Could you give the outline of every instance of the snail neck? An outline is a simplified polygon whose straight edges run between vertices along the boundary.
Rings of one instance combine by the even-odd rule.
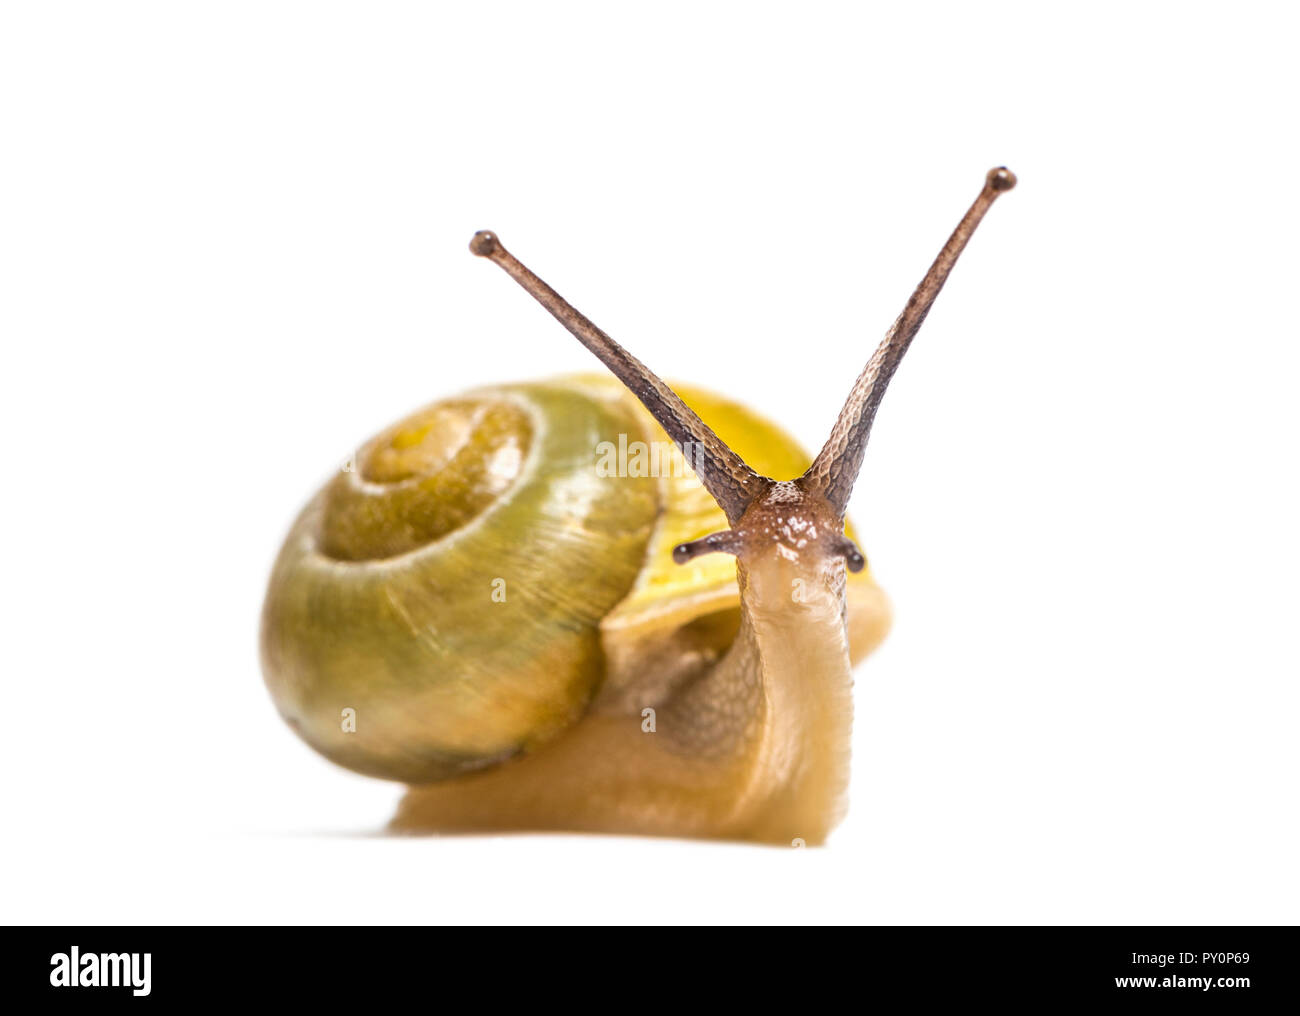
[[[820,842],[842,816],[848,781],[852,716],[851,669],[845,615],[845,575],[842,561],[826,559],[804,560],[772,552],[738,564],[743,616],[736,652],[750,658],[743,662],[756,675],[761,693],[753,749],[752,790],[759,816],[753,835],[766,839],[800,838],[809,843]]]

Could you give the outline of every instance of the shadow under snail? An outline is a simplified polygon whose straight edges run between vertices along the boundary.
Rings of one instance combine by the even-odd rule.
[[[401,831],[590,831],[820,844],[844,813],[849,766],[852,665],[878,644],[889,626],[889,608],[846,527],[846,509],[882,393],[979,221],[1015,176],[996,168],[857,380],[825,446],[812,462],[784,432],[742,407],[698,388],[667,385],[511,255],[490,231],[474,235],[470,250],[500,266],[610,369],[611,374],[484,388],[428,406],[373,439],[300,513],[274,566],[262,616],[261,649],[266,682],[282,716],[315,750],[355,771],[411,784],[392,823]],[[668,449],[648,468],[646,450]]]

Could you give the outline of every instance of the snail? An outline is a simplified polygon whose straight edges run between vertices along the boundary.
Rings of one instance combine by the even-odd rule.
[[[420,410],[369,441],[300,513],[274,565],[262,615],[261,650],[265,680],[280,714],[310,746],[346,768],[410,784],[391,825],[412,832],[565,830],[820,845],[845,812],[853,665],[885,637],[890,612],[844,517],[883,391],[980,220],[1016,177],[1002,166],[989,172],[979,193],[857,380],[824,448],[811,460],[777,427],[736,403],[693,386],[669,386],[533,274],[490,232],[475,233],[470,251],[497,264],[605,364],[611,374],[481,388]]]

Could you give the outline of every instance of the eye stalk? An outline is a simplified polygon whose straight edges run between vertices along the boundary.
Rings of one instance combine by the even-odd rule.
[[[476,232],[469,245],[472,254],[493,260],[613,372],[650,412],[687,457],[700,480],[724,512],[732,529],[676,546],[673,559],[682,564],[698,555],[718,551],[736,553],[746,538],[738,523],[751,509],[775,495],[819,505],[842,528],[848,501],[860,470],[869,434],[884,391],[975,229],[998,196],[1016,186],[1016,176],[1004,166],[988,171],[983,187],[858,378],[823,449],[799,480],[779,483],[754,471],[699,418],[666,383],[560,296],[556,291],[514,257],[491,231]],[[850,571],[859,571],[866,563],[860,551],[845,537],[836,542],[833,552],[843,556]]]
[[[999,195],[1014,188],[1018,179],[1003,165],[988,171],[983,188],[950,237],[858,378],[821,452],[798,482],[808,492],[822,496],[842,520],[845,515],[849,498],[859,473],[872,425],[885,391],[909,346],[928,314],[951,271],[985,214]]]
[[[686,457],[703,484],[734,526],[747,508],[774,482],[754,471],[706,425],[664,381],[576,309],[507,250],[493,232],[480,230],[470,241],[470,251],[497,264],[610,369],[646,407]]]

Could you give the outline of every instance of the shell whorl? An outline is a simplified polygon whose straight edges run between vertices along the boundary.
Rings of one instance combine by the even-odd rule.
[[[533,417],[511,400],[487,397],[451,399],[425,408],[371,440],[351,459],[342,473],[325,488],[318,547],[323,555],[341,561],[381,560],[414,551],[431,544],[474,521],[500,500],[519,479],[534,437]]]

